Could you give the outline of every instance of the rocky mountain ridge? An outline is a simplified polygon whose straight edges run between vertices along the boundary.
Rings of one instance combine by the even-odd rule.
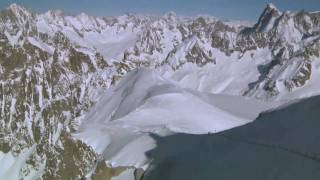
[[[185,86],[195,83],[194,89],[208,93],[222,93],[236,95],[243,95],[265,100],[269,100],[307,86],[315,71],[319,71],[317,64],[319,60],[320,46],[320,12],[282,12],[272,5],[268,5],[255,25],[250,28],[240,24],[233,25],[209,16],[190,17],[180,17],[173,13],[169,13],[161,17],[133,15],[128,14],[120,17],[93,17],[83,13],[76,16],[65,15],[62,11],[52,10],[42,14],[35,13],[23,7],[14,4],[0,12],[0,121],[0,151],[6,154],[11,153],[16,157],[27,149],[31,149],[28,157],[17,171],[19,178],[38,173],[45,179],[75,179],[83,177],[96,167],[99,157],[91,148],[80,141],[75,139],[70,135],[77,129],[79,121],[99,98],[104,91],[115,84],[128,72],[136,68],[145,67],[155,70]],[[226,77],[231,74],[224,69],[231,65],[237,67],[244,64],[240,74],[232,75],[229,85],[223,78],[211,80],[217,76]],[[240,79],[244,79],[239,88],[232,85]],[[242,73],[250,75],[249,79],[243,78]],[[223,85],[213,83],[218,80]],[[207,69],[211,74],[201,71]],[[201,75],[201,79],[194,75]],[[190,79],[196,82],[190,83]]]

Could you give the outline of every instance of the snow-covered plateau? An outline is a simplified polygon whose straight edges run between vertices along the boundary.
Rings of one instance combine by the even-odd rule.
[[[256,23],[237,21],[225,22],[210,16],[183,17],[171,12],[161,16],[127,14],[116,17],[96,17],[85,14],[69,15],[59,10],[53,10],[43,13],[36,13],[22,6],[14,4],[0,12],[0,179],[93,179],[126,180],[235,179],[284,180],[320,178],[318,148],[316,141],[320,136],[317,119],[319,110],[318,101],[320,93],[320,12],[282,12],[271,4],[267,5]]]

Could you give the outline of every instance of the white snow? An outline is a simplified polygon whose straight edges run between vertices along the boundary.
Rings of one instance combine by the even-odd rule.
[[[167,60],[169,61],[171,66],[173,67],[177,67],[180,63],[186,62],[186,57],[185,59],[186,53],[188,53],[190,51],[193,46],[197,43],[198,39],[194,36],[194,37],[188,39],[177,47],[177,52],[171,57]]]
[[[91,86],[91,76],[80,86],[80,103],[88,97],[100,100],[85,116],[78,118],[81,122],[78,131],[73,135],[93,147],[95,151],[103,156],[111,166],[130,166],[146,168],[151,160],[145,154],[157,145],[152,135],[165,136],[178,133],[195,134],[215,133],[239,126],[252,121],[262,112],[276,107],[293,99],[306,97],[320,94],[320,67],[319,58],[313,59],[311,79],[302,87],[289,92],[283,82],[292,78],[303,64],[303,59],[292,58],[285,64],[274,67],[269,78],[276,82],[276,86],[281,93],[273,102],[265,102],[241,96],[249,89],[249,84],[258,81],[261,74],[258,67],[269,63],[272,59],[271,50],[267,48],[247,51],[243,54],[239,52],[235,52],[228,56],[223,52],[213,47],[210,38],[204,37],[205,33],[201,31],[199,37],[188,31],[185,40],[178,28],[177,17],[171,13],[157,20],[146,23],[143,28],[132,22],[129,16],[121,16],[111,20],[91,17],[83,13],[77,16],[63,16],[61,11],[50,11],[44,14],[37,14],[35,25],[38,31],[54,37],[58,31],[68,38],[76,50],[89,56],[96,68],[95,53],[100,53],[109,64],[122,59],[126,50],[131,50],[135,47],[140,51],[135,59],[150,62],[151,66],[162,63],[167,60],[166,64],[154,70],[137,69],[131,72],[116,86],[101,95],[100,91]],[[303,34],[296,28],[291,12],[283,13],[284,20],[279,22],[277,31],[281,36],[283,42],[293,46],[295,51],[306,45],[310,45],[316,41],[319,36],[311,36],[302,41]],[[0,153],[0,179],[18,179],[19,171],[32,151],[25,150],[17,158],[10,153],[6,154]],[[210,51],[216,63],[210,63],[203,67],[187,61],[186,56],[195,45],[199,46],[205,53]],[[54,51],[54,47],[36,37],[27,37],[26,41],[52,55]],[[18,44],[23,31],[13,34],[5,29],[4,33],[12,47]],[[49,143],[56,144],[64,125],[59,123],[55,125],[55,131],[49,135]],[[231,40],[228,48],[232,49],[235,45],[237,32],[222,32],[217,35]],[[25,112],[26,118],[25,122],[29,135],[33,138],[32,127],[32,115],[34,110],[30,107],[30,112]],[[132,178],[133,170],[129,170],[112,179],[116,180]],[[42,96],[42,86],[37,85],[36,89],[39,96],[39,106],[43,107],[46,102]],[[264,30],[266,32],[272,29],[279,18],[278,15],[270,20]],[[225,24],[237,28],[253,24],[241,22],[228,22]],[[10,110],[10,122],[15,111],[15,105],[16,99],[12,98]],[[41,64],[34,68],[40,75],[45,73],[45,67]],[[104,80],[108,79],[109,68],[100,74]],[[218,21],[213,17],[201,16],[211,23]],[[67,52],[61,52],[60,59],[67,61]],[[2,112],[9,105],[3,97]],[[88,72],[88,66],[83,64],[83,72]],[[269,3],[269,8],[278,11],[275,6]],[[316,26],[311,28],[310,33],[318,30]],[[36,171],[29,176],[32,178],[38,175]],[[45,127],[41,120],[42,133]],[[312,25],[311,18],[305,20]],[[18,7],[14,5],[15,12],[19,11]],[[149,49],[153,52],[142,52]],[[258,90],[254,95],[260,95]],[[146,20],[140,17],[139,21]],[[160,47],[160,51],[154,50]],[[71,118],[71,114],[66,114]]]
[[[37,85],[35,86],[37,91],[38,97],[39,101],[38,99],[38,104],[40,108],[43,108],[43,93],[42,95],[43,87],[41,85]]]
[[[282,22],[278,28],[279,32],[282,36],[285,42],[289,42],[290,44],[294,46],[294,51],[297,51],[299,48],[300,43],[303,36],[303,34],[295,27],[295,23],[293,18],[289,18],[287,22]],[[289,16],[290,16],[290,14],[286,15]]]
[[[256,22],[246,21],[233,20],[229,21],[225,21],[224,23],[232,27],[238,28],[243,27],[253,27],[255,23]]]
[[[210,64],[203,67],[199,67],[195,65],[190,63],[183,66],[183,67],[172,73],[168,73],[167,69],[159,70],[163,72],[164,76],[174,80],[178,82],[182,87],[189,88],[203,92],[213,93],[218,94],[224,94],[240,96],[248,89],[248,84],[259,79],[260,73],[257,68],[258,64],[259,65],[265,64],[271,61],[271,55],[269,49],[259,49],[254,52],[250,51],[246,52],[243,57],[239,59],[239,54],[233,53],[230,58],[220,51],[216,49],[212,49],[214,55],[216,59],[216,64]],[[253,57],[250,57],[252,53]]]
[[[8,126],[10,125],[12,121],[12,117],[13,115],[16,111],[16,107],[15,107],[17,100],[16,98],[12,98],[11,100],[10,111],[9,121]]]
[[[44,51],[48,52],[49,54],[53,54],[54,50],[54,48],[40,41],[35,39],[36,38],[30,37],[27,38],[30,43],[35,46],[39,48]]]
[[[267,7],[268,5],[268,7],[277,11],[279,11],[275,5],[271,3],[268,3]]]
[[[318,95],[320,94],[320,78],[319,80],[320,74],[320,59],[318,58],[313,58],[312,61],[312,67],[311,71],[312,71],[311,75],[310,80],[308,80],[306,84],[303,86],[294,90],[293,92],[287,93],[282,93],[281,96],[277,97],[277,100],[288,101],[294,99],[305,98],[313,96]]]
[[[84,34],[84,39],[94,47],[96,47],[106,60],[119,60],[122,58],[121,55],[123,56],[123,52],[130,47],[134,45],[137,40],[138,36],[138,32],[126,31],[116,32],[118,31],[114,28],[111,29],[102,31],[102,32],[98,34],[98,33],[89,32]]]
[[[126,171],[122,172],[119,176],[113,177],[112,176],[111,180],[135,180],[134,174],[135,170],[136,169],[131,168],[133,169],[124,170]]]
[[[90,49],[96,49],[104,58],[108,62],[117,61],[122,58],[124,51],[130,47],[134,45],[137,40],[140,33],[140,29],[134,29],[133,24],[126,24],[128,27],[125,29],[119,29],[119,26],[116,25],[112,26],[106,26],[104,21],[99,18],[95,19],[83,13],[75,17],[73,16],[69,16],[61,17],[54,12],[49,11],[45,14],[39,15],[37,22],[37,27],[40,32],[46,33],[53,36],[55,32],[61,32],[67,37],[74,43]],[[39,44],[32,40],[32,42],[38,46]],[[48,49],[42,45],[40,47]],[[122,20],[119,16],[118,21]],[[97,25],[97,21],[99,21],[99,26]],[[96,29],[101,28],[99,31]]]
[[[150,70],[142,69],[131,71],[116,87],[111,88],[89,113],[83,119],[78,131],[74,136],[80,139],[95,149],[99,154],[103,154],[104,158],[114,167],[121,166],[127,166],[144,167],[149,161],[144,153],[157,146],[150,134],[156,134],[164,136],[176,133],[202,134],[215,133],[248,123],[258,116],[261,111],[266,110],[273,107],[259,102],[244,98],[236,98],[203,93],[189,89],[181,88],[176,82],[165,79]],[[250,112],[245,108],[250,108],[253,113],[245,113],[241,111]],[[243,107],[243,103],[248,103],[247,107]]]
[[[26,149],[21,152],[17,157],[13,156],[10,152],[6,154],[0,151],[0,179],[9,180],[17,180],[21,179],[20,176],[20,171],[22,167],[26,165],[26,162],[29,157],[31,154],[35,149],[35,144],[32,148]]]
[[[4,32],[10,44],[10,45],[14,47],[18,42],[19,39],[22,34],[22,33],[21,29],[20,31],[18,31],[16,35],[12,35],[8,32],[6,31]]]
[[[263,30],[264,32],[268,32],[269,31],[274,27],[274,24],[276,20],[275,16],[274,18],[273,16],[269,21],[267,25]]]
[[[55,144],[56,144],[56,143],[58,140],[63,129],[63,125],[60,123],[58,123],[56,130],[53,135],[50,143]]]

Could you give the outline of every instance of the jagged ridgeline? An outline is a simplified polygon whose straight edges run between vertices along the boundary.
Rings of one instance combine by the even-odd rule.
[[[213,17],[203,16],[192,18],[178,17],[173,13],[169,13],[162,17],[130,15],[115,17],[94,17],[82,14],[76,16],[66,15],[60,11],[49,11],[43,14],[39,14],[18,5],[12,5],[8,8],[0,11],[0,144],[1,156],[19,159],[15,173],[5,175],[19,178],[40,176],[44,179],[78,179],[84,177],[97,168],[109,170],[98,171],[98,175],[108,171],[118,175],[117,169],[112,171],[102,164],[96,165],[100,158],[89,146],[72,137],[82,116],[92,107],[99,97],[100,92],[117,83],[126,73],[135,68],[142,67],[173,73],[191,65],[201,68],[236,59],[239,63],[246,58],[256,62],[256,57],[262,50],[270,54],[269,62],[259,65],[260,78],[256,81],[248,81],[239,95],[246,95],[261,98],[267,98],[279,95],[284,88],[289,91],[302,86],[311,78],[314,59],[319,58],[320,13],[302,11],[297,13],[281,12],[271,5],[266,8],[257,23],[253,26],[243,23],[223,22]],[[287,72],[288,76],[283,77],[282,72]],[[220,73],[224,73],[223,68]]]
[[[103,70],[109,66],[97,52],[91,57],[87,54],[83,53],[62,34],[58,32],[50,36],[39,31],[35,25],[35,19],[37,15],[23,8],[17,6],[13,6],[6,10],[2,10],[0,15],[1,21],[0,69],[1,73],[0,95],[1,101],[0,124],[0,148],[3,153],[10,153],[14,156],[18,156],[26,149],[32,149],[24,167],[16,175],[22,177],[27,176],[31,169],[41,171],[44,179],[56,178],[61,179],[77,178],[89,171],[97,157],[95,153],[87,146],[79,141],[73,139],[69,134],[74,131],[74,120],[92,105],[91,91],[97,87],[107,87],[108,80]],[[35,42],[42,43],[36,47]]]

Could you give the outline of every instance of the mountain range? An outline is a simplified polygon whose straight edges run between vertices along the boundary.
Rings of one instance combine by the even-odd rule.
[[[83,13],[78,15],[69,15],[59,10],[51,10],[45,13],[36,13],[19,5],[13,4],[0,12],[0,179],[79,179],[83,178],[102,179],[142,179],[142,175],[146,172],[144,179],[155,179],[150,173],[154,163],[148,152],[158,152],[160,157],[166,158],[161,152],[151,150],[157,148],[157,136],[162,138],[178,135],[182,133],[201,138],[203,134],[218,134],[226,130],[233,132],[233,128],[258,121],[259,113],[285,110],[292,103],[320,94],[320,12],[282,12],[273,5],[268,4],[256,23],[240,22],[225,22],[211,16],[183,17],[171,12],[162,16],[140,15],[128,14],[116,17],[94,17]],[[272,121],[276,127],[280,122]]]

